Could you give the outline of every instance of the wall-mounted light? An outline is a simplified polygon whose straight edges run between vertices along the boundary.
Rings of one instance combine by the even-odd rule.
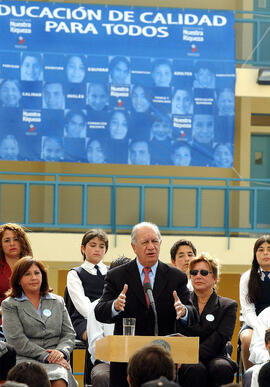
[[[261,85],[270,85],[270,68],[262,68],[258,70],[258,74],[257,83]]]

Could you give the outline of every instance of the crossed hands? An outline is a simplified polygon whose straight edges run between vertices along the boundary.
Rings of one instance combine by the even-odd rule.
[[[48,349],[45,351],[49,352],[49,355],[46,360],[49,363],[59,364],[68,370],[70,369],[70,365],[69,364],[64,358],[64,354],[60,351],[56,349]]]

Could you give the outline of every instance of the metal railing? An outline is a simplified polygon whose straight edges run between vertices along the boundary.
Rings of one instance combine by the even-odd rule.
[[[12,221],[18,222],[31,229],[79,230],[94,227],[102,227],[113,233],[125,232],[130,231],[134,223],[149,220],[159,224],[162,231],[169,232],[180,231],[203,234],[214,233],[229,236],[235,233],[255,233],[270,232],[270,211],[268,215],[266,204],[270,201],[270,180],[254,179],[176,177],[150,176],[104,175],[33,173],[1,172],[0,177],[0,219],[1,223]],[[38,186],[39,190],[34,192]],[[70,192],[75,189],[74,193]]]
[[[241,58],[238,54],[236,59],[236,63],[240,65],[241,64],[256,66],[266,66],[264,67],[270,66],[270,54],[268,61],[261,58],[265,55],[266,47],[266,43],[269,52],[270,44],[270,12],[262,11],[235,11],[235,20],[236,24],[245,24],[251,27],[251,38],[253,38],[253,43],[250,48],[249,54]],[[239,48],[244,44],[240,34],[236,34],[236,51],[238,52],[243,51]],[[247,39],[245,37],[245,42]]]

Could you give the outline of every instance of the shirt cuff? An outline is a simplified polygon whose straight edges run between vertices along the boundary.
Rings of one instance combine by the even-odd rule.
[[[187,325],[188,317],[188,310],[186,306],[184,305],[186,310],[186,314],[182,317],[180,317],[180,319],[183,324],[183,325]]]
[[[120,312],[121,311],[116,311],[114,307],[114,301],[112,304],[112,317],[113,317],[117,316]]]
[[[45,355],[42,361],[44,363],[46,363],[46,361],[49,355],[49,353],[46,355]]]

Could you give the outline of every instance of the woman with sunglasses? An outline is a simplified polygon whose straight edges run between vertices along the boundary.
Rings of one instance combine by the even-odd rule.
[[[190,294],[194,305],[197,309],[200,316],[199,322],[196,326],[184,327],[179,324],[178,331],[185,336],[199,336],[200,340],[199,351],[199,364],[180,364],[178,374],[181,387],[215,387],[232,382],[237,367],[235,362],[231,360],[226,351],[226,344],[231,338],[233,334],[236,319],[237,307],[237,302],[228,298],[222,297],[216,294],[215,287],[219,278],[218,267],[218,263],[206,254],[202,253],[201,255],[192,259],[189,265],[189,273],[194,291]]]
[[[240,281],[240,302],[244,323],[240,331],[241,349],[241,354],[245,370],[249,368],[253,365],[249,360],[249,348],[252,336],[253,330],[258,324],[258,319],[257,317],[265,308],[270,306],[270,235],[264,235],[256,240],[253,250],[253,259],[251,269],[242,274]]]

